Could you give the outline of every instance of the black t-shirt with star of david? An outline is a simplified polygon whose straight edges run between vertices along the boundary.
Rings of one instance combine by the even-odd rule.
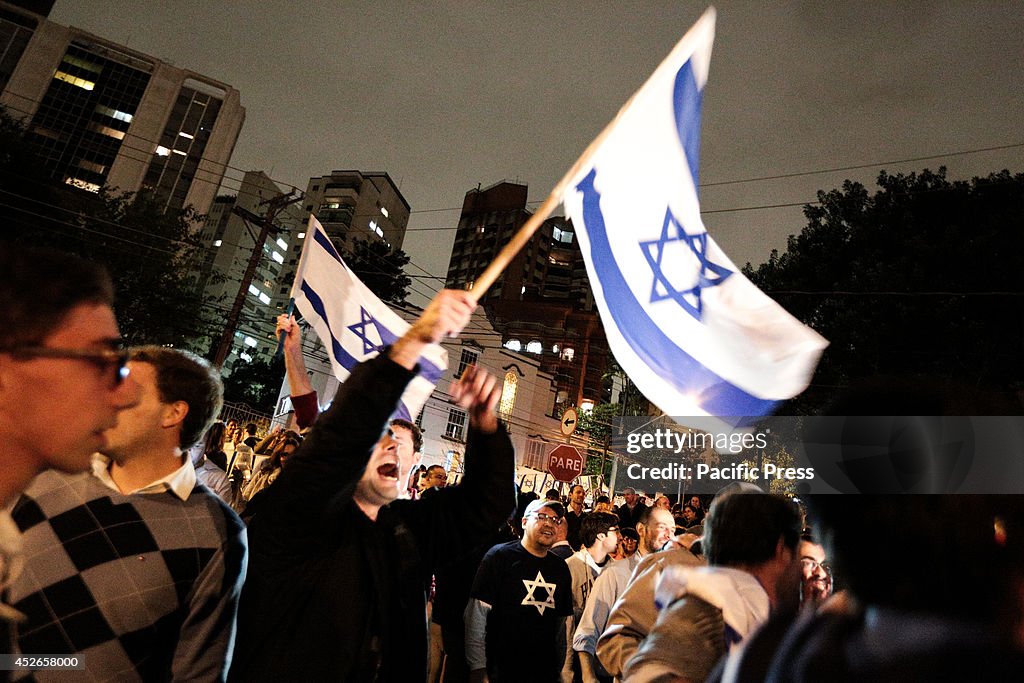
[[[564,655],[557,647],[557,630],[564,617],[572,615],[571,578],[566,562],[551,554],[541,558],[531,554],[517,540],[492,547],[483,558],[475,578],[471,596],[492,606],[487,621],[486,643],[487,667],[492,681],[527,680],[557,680]]]

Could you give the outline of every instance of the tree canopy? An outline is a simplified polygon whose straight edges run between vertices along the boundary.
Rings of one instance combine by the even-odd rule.
[[[195,288],[195,267],[202,248],[193,231],[201,218],[190,206],[182,210],[164,210],[163,202],[153,192],[121,193],[106,187],[95,193],[69,187],[52,178],[24,136],[23,127],[0,109],[0,217],[3,222],[2,238],[12,243],[48,246],[71,252],[106,266],[115,282],[115,310],[126,345],[152,344],[173,345],[205,353],[218,311]]]
[[[391,250],[385,242],[356,239],[351,252],[345,255],[346,262],[359,279],[385,303],[404,304],[412,280],[404,273],[404,269],[411,259],[400,249]]]
[[[1024,258],[1024,175],[1003,171],[969,181],[949,181],[944,167],[935,172],[878,175],[879,190],[872,193],[859,183],[845,181],[840,189],[818,192],[819,204],[804,206],[808,224],[799,235],[790,236],[785,254],[773,251],[768,261],[755,269],[748,264],[743,271],[754,283],[830,341],[810,389],[788,406],[794,412],[816,411],[842,389],[862,379],[879,376],[937,379],[964,386],[983,386],[1011,394],[1024,388]]]

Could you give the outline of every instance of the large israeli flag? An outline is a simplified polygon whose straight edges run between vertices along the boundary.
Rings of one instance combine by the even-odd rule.
[[[357,364],[377,355],[382,348],[395,342],[410,326],[362,283],[347,266],[315,217],[311,215],[307,229],[301,259],[297,269],[291,295],[303,318],[310,323],[327,350],[335,375],[342,383]],[[447,367],[447,352],[437,344],[428,346],[419,362],[420,372],[411,382],[403,395],[396,417],[414,420]]]
[[[702,222],[697,194],[701,103],[713,44],[715,12],[709,9],[583,156],[563,187],[563,202],[574,223],[611,349],[622,367],[646,397],[671,416],[759,416],[770,413],[778,401],[794,396],[805,389],[827,340],[795,319],[747,280],[711,238]]]

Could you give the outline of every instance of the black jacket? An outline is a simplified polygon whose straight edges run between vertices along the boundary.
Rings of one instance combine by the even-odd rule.
[[[441,563],[480,542],[514,509],[514,456],[510,440],[502,428],[492,436],[470,430],[464,475],[459,486],[448,487],[423,500],[399,500],[380,510],[376,523],[369,520],[351,500],[368,458],[408,382],[416,375],[382,355],[357,367],[341,387],[329,411],[320,417],[311,433],[267,492],[249,527],[250,567],[240,603],[238,638],[230,676],[233,681],[291,680],[372,681],[422,681],[427,669],[424,583]]]

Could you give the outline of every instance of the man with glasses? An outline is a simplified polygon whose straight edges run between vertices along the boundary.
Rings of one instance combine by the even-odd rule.
[[[524,536],[520,540],[494,546],[484,557],[477,572],[466,613],[466,652],[471,681],[481,681],[488,677],[491,683],[510,681],[558,681],[565,651],[566,618],[572,616],[571,577],[566,563],[548,552],[557,537],[557,527],[564,524],[564,509],[560,503],[536,499],[526,508],[523,518]]]
[[[567,562],[572,580],[573,618],[569,626],[566,651],[566,657],[562,675],[563,681],[570,681],[579,677],[580,669],[572,648],[572,637],[580,620],[595,580],[610,560],[610,554],[615,551],[619,541],[618,517],[612,513],[602,512],[593,512],[586,515],[581,522],[580,534],[584,547],[569,558]]]
[[[826,554],[823,546],[817,543],[815,537],[808,533],[804,533],[801,537],[797,552],[801,566],[801,595],[800,599],[802,608],[814,609],[827,599],[832,594],[832,579],[830,570],[826,560]]]
[[[634,570],[643,558],[661,550],[671,538],[674,530],[674,520],[670,512],[662,508],[639,506],[640,512],[634,530],[639,539],[635,553],[608,566],[595,581],[573,640],[573,648],[578,652],[585,678],[609,678],[596,660],[598,640],[608,623],[612,608],[625,589]]]
[[[206,361],[186,351],[154,346],[132,349],[128,366],[139,388],[140,401],[120,415],[116,426],[103,434],[104,444],[92,460],[92,472],[72,475],[48,470],[35,479],[13,509],[13,517],[24,534],[27,569],[10,589],[12,603],[27,617],[19,627],[20,654],[80,654],[91,679],[220,681],[231,657],[237,607],[246,561],[245,528],[230,508],[198,481],[187,450],[201,438],[222,407],[222,386],[218,371]],[[64,680],[65,672],[38,671],[35,681]]]
[[[104,431],[116,424],[118,412],[136,403],[138,387],[127,377],[124,352],[119,351],[120,335],[112,309],[113,288],[108,274],[100,267],[68,254],[0,243],[0,441],[3,445],[0,473],[0,651],[12,653],[10,623],[21,616],[6,605],[6,586],[19,574],[21,539],[6,509],[36,474],[49,467],[72,473],[88,469],[90,454],[105,443]]]

